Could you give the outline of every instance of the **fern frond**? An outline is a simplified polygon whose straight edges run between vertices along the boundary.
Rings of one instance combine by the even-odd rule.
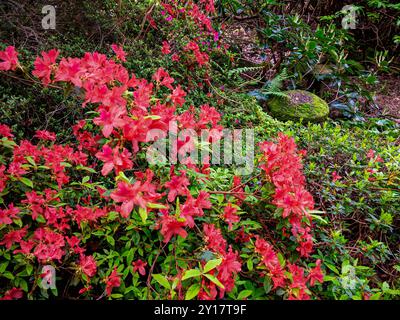
[[[284,81],[288,79],[289,77],[286,69],[283,69],[281,73],[279,74],[273,79],[267,82],[264,88],[263,87],[263,91],[265,90],[271,92],[279,92],[281,89]]]
[[[260,70],[261,70],[265,67],[262,65],[258,66],[248,67],[242,67],[231,70],[228,72],[228,76],[231,77],[231,76],[244,73],[249,72]]]

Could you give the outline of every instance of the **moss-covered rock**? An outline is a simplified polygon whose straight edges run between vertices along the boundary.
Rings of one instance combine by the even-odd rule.
[[[312,93],[300,90],[292,90],[290,91],[284,92],[288,97],[273,97],[268,103],[268,107],[271,114],[278,119],[284,121],[292,120],[298,122],[301,118],[305,122],[322,122],[329,116],[329,106],[323,99]]]

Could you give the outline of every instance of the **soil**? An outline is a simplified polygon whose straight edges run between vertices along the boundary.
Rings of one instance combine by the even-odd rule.
[[[375,97],[375,101],[382,113],[382,115],[393,117],[400,120],[400,77],[388,76],[382,76],[380,79],[380,87],[377,91],[377,93]]]

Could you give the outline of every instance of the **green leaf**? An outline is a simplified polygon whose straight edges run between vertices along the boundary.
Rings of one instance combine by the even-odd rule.
[[[272,282],[270,277],[266,276],[264,280],[264,284],[263,284],[266,295],[267,294],[270,292],[273,286],[272,287]]]
[[[97,173],[95,172],[97,171],[92,168],[87,167],[80,165],[76,166],[76,169],[79,170],[83,170],[93,173]]]
[[[188,291],[187,291],[185,296],[185,300],[190,300],[196,297],[198,294],[201,288],[200,284],[196,283],[189,287]]]
[[[5,272],[1,275],[4,277],[8,279],[12,280],[14,279],[14,275],[10,272],[6,271],[8,272]]]
[[[251,290],[244,290],[240,292],[237,298],[237,300],[242,300],[250,296],[251,294],[252,296],[253,291]]]
[[[158,120],[162,118],[161,117],[157,115],[147,115],[149,116],[145,116],[144,119]]]
[[[161,274],[153,274],[152,276],[158,283],[164,287],[169,290],[171,289],[171,286],[169,282],[166,278],[166,277]]]
[[[182,281],[187,279],[200,276],[202,274],[200,270],[196,269],[189,269],[191,270],[187,270],[184,274],[182,278]]]
[[[115,245],[115,241],[113,237],[111,236],[107,236],[106,238],[108,243],[110,243],[113,247]]]
[[[225,289],[224,285],[214,276],[209,274],[204,274],[204,276],[208,278],[208,279],[219,287],[223,289]]]
[[[27,275],[31,275],[33,271],[33,266],[29,264],[26,266],[26,271]]]
[[[112,212],[109,212],[107,219],[108,221],[112,221],[116,219],[119,215],[119,213],[115,211],[110,211]]]
[[[127,264],[130,265],[131,265],[131,264],[133,260],[134,254],[134,250],[133,248],[129,250],[127,257]]]
[[[20,181],[31,188],[33,188],[33,184],[31,180],[25,177],[21,177],[20,180]]]
[[[324,262],[325,266],[327,267],[334,272],[339,275],[340,273],[337,268],[333,265],[326,262]]]
[[[279,262],[282,267],[285,267],[286,263],[286,262],[282,254],[280,253],[277,254]]]
[[[28,292],[28,285],[26,281],[24,279],[20,278],[19,283],[20,288],[24,291],[27,292]]]
[[[9,140],[8,139],[4,137],[1,139],[0,140],[2,142],[3,146],[8,148],[12,148],[18,145],[14,142],[15,141]]]
[[[155,209],[165,209],[168,208],[164,205],[155,203],[148,203],[147,206],[148,208]]]
[[[45,218],[41,215],[38,215],[37,219],[36,220],[37,222],[42,223],[46,223],[46,222]]]
[[[222,263],[222,259],[215,259],[207,262],[203,270],[204,273],[208,273],[210,271],[214,269]]]
[[[9,261],[7,261],[1,264],[0,265],[0,273],[3,273],[6,269],[9,263]]]
[[[90,177],[89,176],[85,176],[82,180],[82,183],[87,183],[90,179]]]
[[[126,177],[127,176],[123,173],[125,172],[120,171],[118,176],[116,177],[116,181],[122,180],[128,183],[130,183],[130,179]]]
[[[253,269],[253,259],[251,258],[247,260],[247,267],[249,271],[252,271]]]

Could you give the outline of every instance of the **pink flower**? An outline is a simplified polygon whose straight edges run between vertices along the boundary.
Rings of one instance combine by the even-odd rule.
[[[23,290],[18,288],[16,288],[14,287],[6,292],[5,294],[0,300],[12,300],[21,299],[23,296]]]
[[[240,217],[236,214],[237,210],[237,208],[233,207],[231,203],[227,203],[229,204],[224,208],[224,218],[227,223],[228,223],[230,231],[233,227],[233,223],[236,223],[240,221]]]
[[[171,53],[171,48],[168,42],[167,41],[163,41],[162,44],[162,54],[167,55]]]
[[[335,182],[341,179],[342,178],[335,170],[332,174],[333,182]]]
[[[12,132],[11,134],[11,130],[7,125],[1,124],[0,125],[0,136],[6,137],[8,138],[12,138],[13,136]]]
[[[8,46],[4,51],[0,51],[0,60],[4,60],[0,63],[0,71],[7,71],[12,70],[13,72],[16,68],[18,64],[18,54],[14,47],[12,46]]]
[[[5,245],[6,247],[6,249],[10,249],[13,244],[16,243],[20,243],[26,235],[27,233],[28,226],[25,226],[24,228],[17,230],[11,231],[4,235],[4,236],[1,242],[0,241],[0,245]]]
[[[180,106],[182,106],[185,102],[185,101],[184,97],[187,95],[185,91],[183,90],[182,89],[180,85],[173,90],[171,97],[172,102],[177,105]]]
[[[168,72],[166,71],[161,67],[160,67],[154,75],[153,78],[158,83],[172,90],[173,89],[172,84],[174,81],[174,79],[173,78],[169,76]]]
[[[316,267],[310,270],[309,276],[308,278],[310,282],[310,285],[313,286],[316,282],[323,283],[324,277],[324,276],[321,269],[321,261],[319,258],[316,262]]]
[[[190,184],[185,172],[181,170],[181,174],[180,176],[174,175],[169,182],[165,183],[165,187],[169,189],[168,198],[168,202],[173,202],[179,194],[183,196],[188,194],[189,192],[188,188],[187,188]]]
[[[173,54],[171,57],[172,61],[177,62],[181,61],[180,60],[180,58],[178,54]]]
[[[216,228],[214,224],[204,224],[203,226],[204,238],[208,248],[212,251],[222,254],[226,251],[227,242],[223,237],[221,232],[220,229]]]
[[[36,137],[42,140],[54,141],[56,140],[56,136],[55,133],[50,132],[45,130],[37,130],[35,136]]]
[[[383,162],[383,160],[378,153],[378,155],[376,155],[376,151],[375,151],[372,149],[370,149],[367,154],[367,158],[371,161],[378,163],[379,162]]]
[[[15,219],[20,211],[20,209],[12,204],[11,203],[8,207],[8,209],[0,209],[0,225],[5,224],[12,224],[12,219]]]
[[[90,278],[94,276],[95,275],[97,271],[97,267],[95,259],[94,260],[93,256],[89,256],[81,255],[79,263],[80,269],[81,267],[82,272]]]
[[[132,212],[134,204],[141,207],[146,209],[147,201],[143,196],[143,192],[146,191],[144,185],[142,185],[140,181],[136,181],[134,184],[130,184],[123,182],[118,183],[117,190],[110,194],[112,199],[116,202],[122,202],[121,211],[121,215],[126,218]]]
[[[53,49],[48,52],[42,52],[42,58],[38,57],[36,59],[34,63],[35,68],[32,74],[42,80],[43,85],[46,86],[51,83],[51,76],[53,69],[55,69],[56,60],[59,54],[59,50]]]
[[[126,62],[126,54],[123,49],[123,48],[115,44],[112,44],[111,46],[118,59],[123,62]]]
[[[147,262],[144,262],[140,259],[135,262],[132,262],[133,267],[133,271],[136,272],[138,271],[140,275],[144,276],[146,273],[145,267],[147,266]]]
[[[172,216],[171,216],[166,212],[165,212],[160,219],[159,223],[161,224],[161,231],[160,231],[164,238],[163,242],[167,244],[174,235],[178,235],[182,237],[182,238],[186,238],[187,237],[187,233],[184,228],[186,224],[184,221],[179,221],[176,217]]]
[[[120,171],[127,169],[131,169],[133,165],[132,161],[130,160],[131,154],[127,149],[123,148],[122,152],[120,153],[118,145],[113,149],[107,145],[104,145],[101,152],[98,152],[95,156],[99,159],[106,163],[104,163],[103,167],[101,172],[103,176],[107,176],[114,168],[117,175],[118,175]]]

